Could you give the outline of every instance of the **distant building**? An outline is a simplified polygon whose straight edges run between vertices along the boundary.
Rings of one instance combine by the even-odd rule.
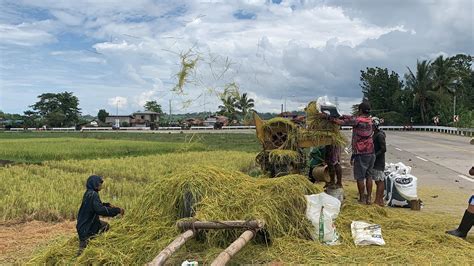
[[[106,117],[105,123],[111,126],[114,125],[118,124],[120,125],[124,123],[128,123],[130,126],[131,122],[131,121],[134,117],[130,115],[111,115]]]
[[[281,113],[277,116],[279,117],[286,118],[291,120],[295,119],[298,115],[299,114],[288,112],[285,112]]]
[[[138,127],[147,127],[151,125],[151,123],[158,123],[159,121],[159,113],[150,111],[145,111],[141,112],[136,112],[132,114],[133,118],[130,124],[133,126]]]
[[[305,116],[303,115],[299,115],[295,113],[287,112],[283,112],[278,115],[278,117],[280,117],[288,119],[295,123],[300,125],[304,124],[305,120]]]
[[[228,122],[228,118],[224,116],[208,116],[203,122],[204,126],[211,126],[216,128],[220,128],[223,126],[227,126],[229,121]]]
[[[182,126],[186,128],[189,128],[193,126],[203,126],[204,124],[202,119],[196,118],[189,118],[182,122]]]
[[[159,113],[150,111],[145,111],[143,112],[136,112],[131,115],[111,115],[107,117],[106,118],[105,122],[110,125],[115,125],[117,124],[121,125],[125,123],[133,127],[150,127],[152,123],[158,123],[159,121]]]

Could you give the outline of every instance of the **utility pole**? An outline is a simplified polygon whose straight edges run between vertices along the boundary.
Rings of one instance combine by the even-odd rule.
[[[454,115],[453,113],[454,117],[456,114],[456,95],[454,95],[454,99],[452,100],[454,100],[453,105],[453,111]]]
[[[281,113],[283,113],[283,108],[284,108],[282,103],[281,106]]]
[[[169,124],[171,124],[171,114],[172,110],[171,103],[171,99],[169,99]]]

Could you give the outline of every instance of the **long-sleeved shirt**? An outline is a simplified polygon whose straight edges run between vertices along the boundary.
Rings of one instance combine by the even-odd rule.
[[[122,209],[115,207],[111,207],[110,204],[101,202],[98,192],[96,190],[98,186],[99,182],[102,182],[101,177],[97,176],[91,176],[88,180],[86,185],[87,189],[84,194],[81,206],[78,214],[76,227],[80,240],[85,240],[92,236],[98,234],[100,227],[100,223],[99,216],[107,216],[112,217],[118,215]]]
[[[373,169],[377,170],[382,171],[385,169],[385,163],[386,143],[385,139],[386,137],[385,133],[381,130],[376,130],[373,136],[374,147],[376,158]]]

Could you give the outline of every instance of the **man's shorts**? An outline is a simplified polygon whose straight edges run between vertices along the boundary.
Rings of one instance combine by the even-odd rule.
[[[384,171],[377,170],[375,169],[371,169],[369,172],[369,176],[371,176],[374,181],[384,181],[385,179]]]
[[[373,167],[375,160],[376,159],[375,154],[357,154],[359,155],[355,155],[354,159],[353,170],[354,178],[357,180],[363,180],[370,176],[370,172]]]

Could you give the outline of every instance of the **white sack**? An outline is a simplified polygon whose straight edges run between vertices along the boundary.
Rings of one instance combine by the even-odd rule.
[[[360,246],[371,245],[385,245],[385,242],[382,237],[381,226],[376,224],[371,224],[361,221],[353,221],[351,224],[351,230],[353,239],[355,244]]]
[[[338,215],[340,211],[341,203],[338,199],[329,195],[325,193],[318,193],[320,194],[307,195],[305,196],[307,200],[306,216],[312,223],[314,227],[314,231],[312,232],[312,236],[314,240],[319,240],[319,225],[320,219],[321,207],[324,206],[323,212],[324,230],[324,235],[323,239],[324,243],[332,245],[333,244],[337,244],[339,237],[336,231],[334,220]]]

